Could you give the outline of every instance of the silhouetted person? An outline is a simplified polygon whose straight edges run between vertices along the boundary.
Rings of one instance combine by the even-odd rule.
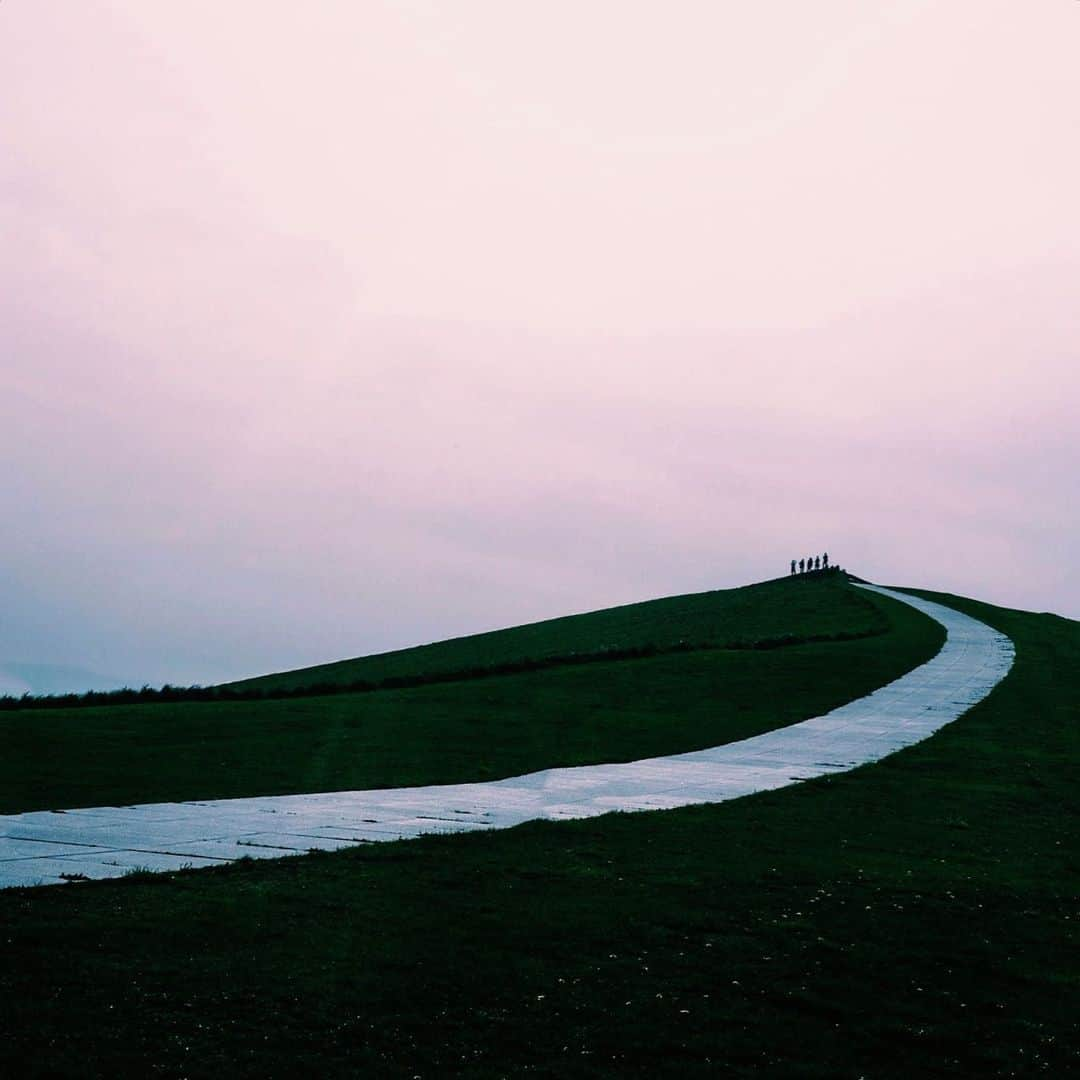
[[[791,567],[790,571],[791,575],[796,575],[796,560],[792,559],[791,562]]]
[[[829,557],[827,551],[822,558],[822,564],[824,569],[829,569]]]
[[[814,560],[814,569],[816,570],[820,569],[821,565],[821,561],[820,556],[816,556]]]
[[[799,563],[799,571],[800,573],[804,572],[805,566],[805,560],[800,558]]]

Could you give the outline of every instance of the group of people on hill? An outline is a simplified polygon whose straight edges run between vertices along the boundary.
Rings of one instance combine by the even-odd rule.
[[[797,560],[791,559],[790,570],[791,575],[798,573],[810,572],[818,570],[829,570],[829,556],[827,552],[822,555]]]

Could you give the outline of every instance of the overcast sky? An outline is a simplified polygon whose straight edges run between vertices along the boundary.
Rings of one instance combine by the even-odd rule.
[[[789,558],[823,550],[860,575],[1080,617],[1080,5],[1072,0],[739,0],[91,0],[5,0],[0,14],[0,660],[83,666],[131,681],[215,681],[676,592],[731,586],[784,573]]]

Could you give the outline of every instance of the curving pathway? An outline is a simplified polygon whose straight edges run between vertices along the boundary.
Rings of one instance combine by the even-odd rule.
[[[727,800],[867,764],[922,740],[981,701],[1009,673],[1014,653],[1011,639],[980,622],[941,605],[876,586],[862,586],[909,604],[945,626],[946,641],[935,658],[872,693],[819,717],[744,740],[701,751],[616,764],[550,769],[496,782],[25,813],[0,817],[0,888],[119,876],[138,868],[157,871],[214,865],[244,857],[275,857],[438,833],[507,828],[529,820],[585,818],[613,811],[655,810]]]

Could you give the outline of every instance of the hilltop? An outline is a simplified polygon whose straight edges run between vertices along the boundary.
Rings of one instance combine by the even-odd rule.
[[[741,648],[852,638],[884,632],[889,625],[879,606],[851,586],[841,572],[821,572],[775,579],[743,587],[662,598],[461,637],[415,647],[276,673],[226,684],[232,689],[275,691],[314,686],[326,687],[421,678],[431,680],[466,672],[481,673],[510,666],[605,658],[633,651],[663,652],[683,648]]]

